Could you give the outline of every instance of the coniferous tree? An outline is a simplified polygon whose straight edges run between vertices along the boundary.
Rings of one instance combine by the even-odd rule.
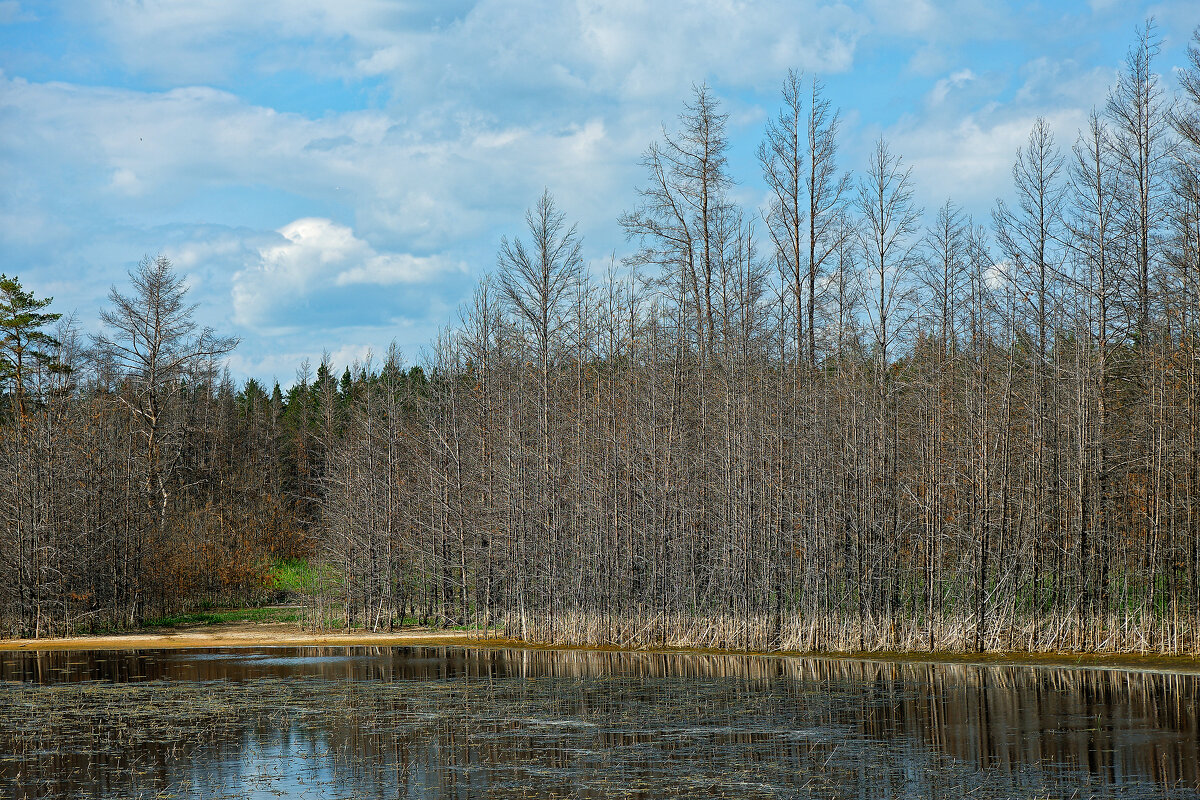
[[[54,349],[60,343],[44,329],[61,318],[61,314],[42,312],[52,302],[52,298],[38,299],[30,292],[24,289],[17,278],[0,274],[0,377],[7,385],[13,413],[22,417],[27,411],[27,399],[31,381],[40,371],[53,368],[56,364]]]

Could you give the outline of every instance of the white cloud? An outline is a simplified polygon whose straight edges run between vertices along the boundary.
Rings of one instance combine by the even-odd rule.
[[[867,0],[866,5],[875,32],[885,35],[904,35],[944,45],[973,40],[988,40],[1019,33],[1027,36],[1031,33],[1020,15],[1004,4],[989,0],[909,0],[905,2],[890,0]]]
[[[952,90],[962,88],[976,79],[975,74],[969,69],[961,69],[948,76],[937,81],[930,93],[929,101],[933,105],[941,105],[946,99]]]
[[[382,111],[339,112],[314,119],[253,105],[219,90],[191,87],[159,92],[140,92],[0,78],[0,93],[6,97],[11,163],[43,166],[28,192],[53,204],[64,196],[90,190],[92,204],[132,215],[157,214],[195,201],[211,191],[270,189],[319,203],[338,202],[351,209],[358,228],[374,241],[407,249],[438,250],[520,218],[520,211],[548,185],[569,213],[580,218],[611,220],[619,210],[610,205],[608,192],[635,183],[637,155],[655,135],[658,119],[647,115],[571,118],[503,124],[481,117],[411,118]],[[275,227],[285,220],[237,220],[220,217],[207,221]],[[95,173],[97,190],[80,183]]]
[[[1116,78],[1116,67],[1101,67],[1085,68],[1072,60],[1054,60],[1044,57],[1039,57],[1025,64],[1021,71],[1023,81],[1014,98],[1014,102],[1020,104],[1040,104],[1044,106],[1068,104],[1074,106],[1090,107],[1094,106],[1103,107],[1108,90]]]
[[[869,0],[873,19],[881,26],[889,30],[908,33],[927,33],[941,23],[941,13],[930,0],[908,0],[902,3],[897,3],[890,0]]]
[[[230,369],[234,374],[251,376],[269,382],[277,379],[284,387],[299,380],[299,367],[307,360],[310,366],[309,382],[312,378],[325,352],[318,350],[297,350],[260,355],[250,355],[234,351],[229,360]],[[386,350],[367,343],[357,342],[342,345],[327,353],[336,375],[340,377],[343,369],[356,363],[365,364],[369,356],[375,369],[379,369],[381,354],[386,354]],[[379,337],[387,337],[387,331],[371,330],[360,330],[353,333]]]
[[[114,51],[130,67],[177,82],[214,82],[234,74],[245,51],[254,51],[261,70],[302,68],[327,77],[384,76],[394,81],[406,101],[465,95],[477,103],[504,102],[513,89],[597,93],[623,98],[674,95],[710,75],[736,81],[773,79],[788,66],[829,73],[849,68],[857,41],[870,26],[866,16],[842,2],[771,0],[752,5],[724,0],[706,2],[646,3],[635,0],[552,3],[512,0],[406,5],[376,0],[264,0],[249,4],[235,0],[194,0],[185,4],[160,0],[109,0],[99,3],[77,0],[78,10],[112,42]],[[305,47],[284,46],[301,40]]]
[[[127,168],[122,167],[113,170],[110,184],[114,190],[132,195],[140,194],[143,190],[143,187],[135,172]]]
[[[360,284],[385,285],[418,282],[445,270],[444,261],[436,257],[420,257],[407,254],[373,254],[361,265],[343,271],[338,274],[335,281],[336,285],[341,286]],[[465,272],[465,265],[460,265],[456,268]]]
[[[986,111],[964,115],[956,121],[921,122],[898,127],[887,135],[892,146],[914,169],[914,177],[921,202],[928,208],[936,207],[949,198],[976,214],[977,221],[985,222],[987,213],[996,197],[1007,195],[1011,189],[1011,169],[1017,150],[1024,145],[1038,115],[1025,109],[1003,114]],[[1068,148],[1086,119],[1083,109],[1061,109],[1045,115],[1061,147]]]
[[[281,241],[259,246],[256,259],[232,277],[232,300],[235,323],[250,327],[263,326],[273,308],[330,288],[365,284],[379,286],[426,281],[449,271],[465,271],[463,265],[452,263],[440,256],[414,256],[409,254],[379,253],[367,242],[357,237],[351,228],[323,218],[302,218],[279,229]]]
[[[1011,170],[1017,150],[1024,145],[1038,116],[1045,117],[1061,151],[1068,153],[1091,108],[1103,105],[1113,72],[1109,67],[1086,67],[1070,59],[1054,60],[1042,57],[1024,63],[1019,72],[1019,83],[1012,87],[1011,76],[959,68],[934,83],[921,113],[903,117],[883,132],[893,147],[913,167],[918,199],[928,209],[936,208],[949,197],[975,215],[978,222],[985,222],[996,197],[1007,197],[1011,191]],[[998,101],[1007,91],[1012,93],[1011,100]]]

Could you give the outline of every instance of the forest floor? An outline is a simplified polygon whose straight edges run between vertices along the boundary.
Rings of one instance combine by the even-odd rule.
[[[1129,653],[1064,653],[996,652],[988,653],[918,652],[810,653],[788,652],[755,653],[687,648],[624,648],[609,646],[565,646],[508,639],[494,633],[485,639],[478,630],[409,627],[393,631],[315,631],[304,629],[276,607],[167,618],[136,631],[75,636],[70,638],[0,639],[0,650],[125,650],[245,647],[384,646],[523,647],[533,649],[613,651],[710,655],[810,657],[913,664],[932,663],[976,665],[1103,669],[1144,672],[1200,674],[1200,657]]]

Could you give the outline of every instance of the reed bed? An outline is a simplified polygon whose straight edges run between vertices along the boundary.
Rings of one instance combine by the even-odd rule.
[[[505,636],[545,644],[607,646],[622,648],[669,647],[761,652],[841,653],[870,652],[975,652],[1144,654],[1200,657],[1200,620],[1188,617],[1163,618],[1148,614],[1110,615],[1102,620],[1066,614],[1033,617],[1013,615],[991,623],[981,632],[975,618],[942,616],[931,621],[890,616],[796,615],[780,619],[764,614],[707,614],[623,612],[617,614],[572,610],[549,614],[510,613],[501,615],[498,626]]]

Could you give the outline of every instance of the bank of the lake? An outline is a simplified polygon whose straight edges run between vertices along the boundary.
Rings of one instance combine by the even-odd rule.
[[[149,628],[141,631],[57,638],[29,639],[0,639],[0,651],[27,650],[70,650],[75,651],[170,649],[188,649],[224,647],[384,646],[420,646],[424,645],[475,646],[489,644],[478,634],[455,630],[419,628],[387,632],[312,632],[295,624],[274,622],[256,623],[237,623]],[[495,640],[508,646],[519,644],[508,640]]]
[[[1189,656],[1167,656],[1150,653],[1072,653],[988,652],[984,653],[934,652],[811,652],[789,651],[751,652],[709,648],[586,646],[523,641],[478,631],[417,627],[391,631],[311,631],[289,622],[230,622],[225,623],[154,627],[139,631],[60,638],[26,639],[0,639],[0,651],[67,650],[87,651],[108,650],[190,649],[242,647],[407,647],[438,646],[472,648],[519,648],[542,650],[683,654],[842,659],[885,663],[952,664],[990,666],[1024,666],[1063,669],[1098,669],[1200,675],[1200,658]]]

